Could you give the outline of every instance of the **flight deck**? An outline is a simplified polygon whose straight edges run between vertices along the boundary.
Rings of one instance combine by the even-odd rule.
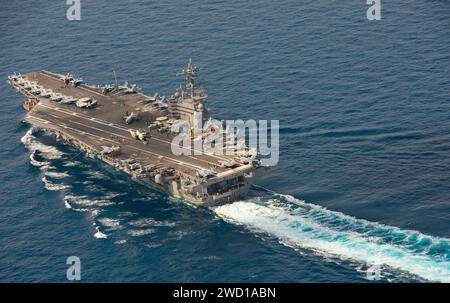
[[[23,75],[10,76],[8,82],[28,98],[23,106],[28,110],[24,120],[37,129],[42,129],[56,134],[67,142],[127,173],[143,183],[160,188],[175,196],[180,197],[197,204],[219,204],[233,201],[244,196],[250,184],[255,166],[255,155],[245,148],[246,155],[242,156],[206,153],[196,154],[194,148],[189,155],[175,155],[172,151],[172,140],[176,134],[171,132],[170,126],[182,120],[192,124],[192,117],[199,112],[203,112],[208,117],[207,109],[203,104],[206,94],[194,91],[194,81],[197,75],[197,71],[190,61],[185,73],[189,84],[170,97],[149,96],[140,92],[136,85],[129,84],[100,86],[88,85],[81,78],[44,71],[34,72]]]

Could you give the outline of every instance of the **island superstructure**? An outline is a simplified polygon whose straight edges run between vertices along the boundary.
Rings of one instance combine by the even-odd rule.
[[[187,79],[187,84],[181,84],[175,93],[169,97],[162,97],[157,94],[150,96],[143,94],[138,87],[128,83],[100,86],[86,84],[83,80],[70,74],[64,75],[46,71],[41,71],[8,76],[8,82],[27,98],[22,106],[28,111],[24,120],[36,129],[44,130],[55,134],[66,142],[76,146],[92,157],[96,157],[116,168],[132,176],[136,181],[159,189],[197,205],[216,205],[233,202],[245,196],[250,186],[258,161],[254,150],[241,146],[236,155],[218,155],[211,153],[176,155],[172,152],[171,146],[174,135],[171,131],[171,126],[184,121],[192,125],[196,116],[200,114],[203,123],[210,119],[210,112],[204,103],[207,97],[205,90],[195,87],[199,69],[189,60],[187,67],[181,72]],[[192,140],[205,140],[205,134],[192,131],[190,135]]]

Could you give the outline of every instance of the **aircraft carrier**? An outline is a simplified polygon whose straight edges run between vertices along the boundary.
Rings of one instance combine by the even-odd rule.
[[[189,60],[187,67],[181,71],[187,83],[181,84],[175,93],[167,98],[155,94],[151,96],[143,94],[138,87],[129,83],[119,84],[116,79],[114,84],[99,86],[86,84],[83,80],[70,74],[64,75],[46,71],[31,72],[23,75],[15,74],[8,77],[7,82],[26,97],[23,107],[28,111],[24,120],[35,128],[53,133],[66,142],[76,146],[92,157],[96,157],[116,168],[132,176],[136,181],[161,190],[193,204],[210,206],[233,202],[245,196],[249,188],[258,163],[256,151],[244,146],[239,146],[235,155],[217,155],[213,153],[174,155],[171,146],[175,134],[171,132],[171,125],[185,121],[192,127],[189,135],[191,140],[203,140],[207,137],[203,130],[200,134],[193,133],[194,116],[201,113],[204,121],[210,120],[210,112],[204,104],[207,95],[205,90],[195,87],[199,69]]]

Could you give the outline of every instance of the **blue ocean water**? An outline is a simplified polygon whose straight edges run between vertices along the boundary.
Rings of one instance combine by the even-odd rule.
[[[381,266],[382,282],[450,281],[450,5],[447,1],[405,0],[382,1],[382,21],[367,22],[365,1],[286,0],[278,1],[130,1],[82,0],[82,21],[67,22],[65,1],[23,1],[2,1],[0,8],[0,78],[5,80],[8,74],[44,69],[64,73],[72,71],[91,83],[112,82],[112,69],[116,70],[120,79],[138,83],[145,92],[171,93],[181,80],[174,75],[190,57],[202,68],[202,77],[210,97],[208,103],[219,119],[280,119],[280,163],[258,177],[248,199],[214,209],[195,208],[139,185],[126,176],[43,133],[31,133],[29,125],[23,124],[22,97],[0,80],[0,177],[0,281],[66,281],[67,256],[80,256],[82,264],[82,281],[203,282],[238,281],[263,282],[365,282],[367,269],[375,264]]]

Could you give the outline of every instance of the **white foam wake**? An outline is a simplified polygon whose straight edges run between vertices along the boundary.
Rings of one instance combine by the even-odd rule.
[[[40,155],[44,158],[50,160],[62,158],[61,157],[65,154],[59,150],[55,147],[44,144],[43,143],[38,141],[33,135],[34,129],[32,128],[27,131],[27,133],[21,138],[21,142],[33,153],[37,151],[39,151]]]
[[[70,195],[71,194],[64,196],[64,201],[73,207],[73,206],[84,207],[93,207],[91,206],[99,207],[103,207],[108,206],[116,204],[115,203],[109,200],[103,199],[90,199],[86,196],[82,196]]]
[[[101,225],[102,226],[106,228],[110,231],[119,229],[122,227],[121,224],[120,220],[111,218],[105,218],[107,217],[98,219],[98,221]]]
[[[108,235],[100,231],[98,227],[96,229],[96,233],[94,235],[95,238],[100,239],[107,239],[108,237]]]
[[[59,179],[66,178],[70,176],[67,172],[61,172],[51,171],[48,171],[44,172],[44,174],[45,176],[50,177],[55,179]]]
[[[59,159],[65,154],[59,150],[55,147],[47,145],[37,140],[35,136],[33,136],[34,129],[32,128],[27,131],[27,133],[21,138],[21,142],[25,145],[25,147],[31,151],[30,158],[30,163],[34,166],[39,168],[42,172],[44,176],[41,179],[46,189],[52,191],[58,191],[70,188],[70,185],[59,183],[49,180],[48,176],[53,179],[60,179],[65,178],[70,176],[65,172],[59,172],[49,170],[54,168],[49,161]],[[35,158],[37,154],[41,157],[48,161],[40,161]]]
[[[43,184],[44,182],[44,186],[47,190],[54,191],[59,191],[61,190],[70,188],[70,185],[64,184],[60,184],[54,183],[50,181],[45,177],[43,177],[42,180]]]
[[[49,168],[50,163],[47,161],[39,161],[35,159],[36,151],[35,149],[30,155],[30,162],[33,166],[38,167],[42,167],[40,168],[45,169]]]
[[[306,203],[291,196],[283,195],[278,195],[266,200],[256,199],[238,202],[217,207],[213,211],[227,221],[244,225],[251,229],[269,234],[278,238],[286,245],[309,249],[323,255],[360,262],[366,264],[383,265],[413,274],[431,281],[450,282],[450,262],[448,258],[450,251],[450,240],[423,235],[418,232],[404,230],[354,218],[338,212],[334,212],[312,204]]]

